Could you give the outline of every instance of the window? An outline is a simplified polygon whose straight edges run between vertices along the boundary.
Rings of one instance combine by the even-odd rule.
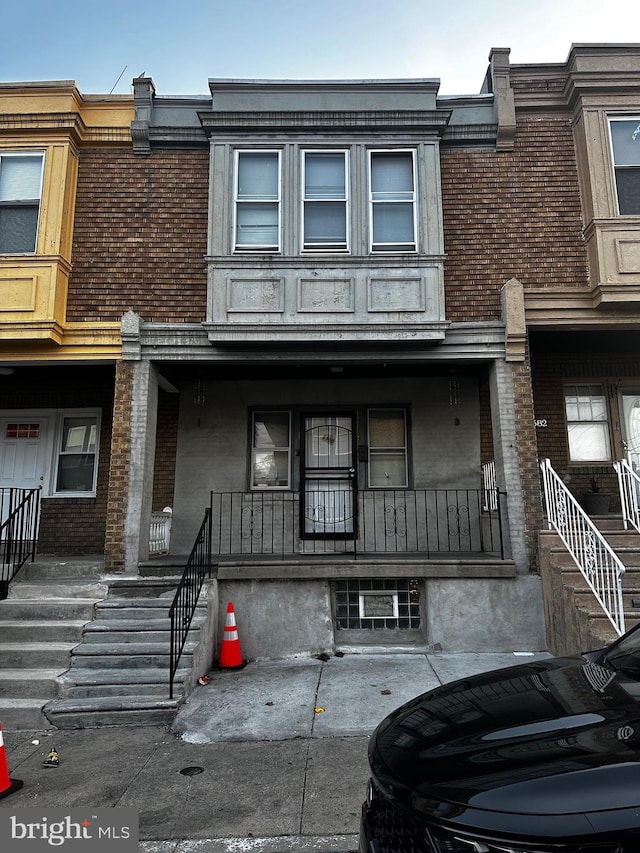
[[[596,462],[609,461],[611,457],[607,404],[603,386],[599,384],[576,384],[565,386],[565,404],[569,449],[569,459],[574,462]]]
[[[416,251],[415,204],[416,199],[413,151],[376,151],[370,153],[370,194],[371,250],[375,252]]]
[[[318,251],[344,251],[348,250],[347,233],[347,159],[346,152],[303,152],[303,249]]]
[[[97,432],[98,428],[97,417],[93,416],[76,416],[70,417],[64,416],[62,422],[61,440],[57,463],[56,492],[61,493],[94,491],[95,487],[97,452]]]
[[[44,154],[40,153],[13,153],[0,155],[0,253],[4,254],[35,253],[40,200]]]
[[[369,450],[369,488],[404,488],[408,486],[406,425],[405,411],[400,409],[372,409],[368,414]]]
[[[252,465],[251,484],[252,488],[289,488],[290,480],[291,432],[289,411],[257,411],[253,413],[252,426]]]
[[[243,251],[278,251],[280,247],[280,160],[278,152],[237,151],[236,170],[235,218],[235,249]]]
[[[624,215],[640,215],[640,117],[628,119],[612,119],[610,123],[619,214]]]

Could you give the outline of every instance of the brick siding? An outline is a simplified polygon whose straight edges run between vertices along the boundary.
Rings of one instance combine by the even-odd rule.
[[[208,150],[155,151],[148,157],[137,157],[126,151],[105,149],[82,151],[80,155],[73,248],[73,266],[69,284],[67,318],[71,321],[119,320],[126,311],[133,310],[147,321],[168,322],[200,322],[205,318],[207,280],[205,263],[208,201]]]
[[[130,419],[133,383],[133,363],[121,362],[116,366],[116,379],[114,401],[114,425],[111,446],[111,460],[109,484],[107,528],[105,538],[105,568],[110,571],[122,571],[125,563],[124,540],[125,522],[128,503],[131,444],[131,426]]]

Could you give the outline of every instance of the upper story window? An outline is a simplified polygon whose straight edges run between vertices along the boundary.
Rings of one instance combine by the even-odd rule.
[[[276,151],[237,151],[235,185],[235,249],[242,251],[279,251],[281,242],[280,233],[280,154]]]
[[[347,205],[348,171],[347,152],[308,152],[303,152],[303,249],[315,251],[348,251]]]
[[[610,122],[619,215],[640,215],[640,116],[633,118],[611,119]]]
[[[372,252],[405,251],[416,251],[416,202],[414,157],[412,151],[371,151],[370,156],[370,216],[371,248]]]
[[[40,204],[44,155],[40,153],[0,153],[0,254],[22,254],[35,252]]]

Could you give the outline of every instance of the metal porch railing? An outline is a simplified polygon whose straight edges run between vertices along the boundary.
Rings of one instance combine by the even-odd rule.
[[[551,466],[550,460],[546,459],[540,463],[547,516],[549,527],[557,532],[618,635],[623,635],[625,628],[622,589],[622,577],[625,571],[625,567],[589,517]]]
[[[625,529],[629,529],[629,525],[640,533],[640,512],[639,505],[640,483],[640,478],[628,460],[621,460],[614,463],[614,468],[617,473],[623,521]]]
[[[169,697],[173,698],[174,681],[179,661],[183,651],[205,577],[211,577],[212,568],[211,553],[211,508],[208,506],[169,611],[171,625],[170,630],[170,654]]]
[[[34,560],[37,546],[40,508],[40,488],[31,489],[21,488],[0,488],[0,552],[2,560],[0,579],[0,599],[7,598],[9,583],[17,572],[28,559]]]
[[[496,489],[489,501],[496,511],[486,512],[487,488],[481,489],[405,490],[373,490],[356,492],[335,490],[330,492],[306,493],[302,498],[298,493],[269,491],[212,493],[212,554],[221,556],[271,555],[275,556],[347,554],[351,557],[381,554],[415,554],[423,557],[446,553],[490,553],[505,558],[501,516],[501,498]]]

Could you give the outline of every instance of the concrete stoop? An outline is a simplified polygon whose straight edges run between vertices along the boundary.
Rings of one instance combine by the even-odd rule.
[[[617,638],[617,633],[592,592],[583,576],[557,534],[549,531],[543,531],[539,537],[540,568],[545,606],[548,648],[556,655],[573,654],[604,647]],[[627,630],[640,622],[640,533],[622,530],[620,518],[613,516],[602,516],[593,519],[612,548],[625,567],[622,583],[625,622]]]
[[[200,626],[205,622],[207,614],[206,601],[198,604],[175,678],[173,698],[169,698],[170,626],[169,609],[179,582],[179,576],[121,578],[110,581],[108,596],[96,604],[94,619],[84,627],[81,643],[73,648],[69,669],[59,677],[60,697],[47,703],[43,711],[50,724],[58,728],[88,728],[119,725],[128,726],[170,724],[194,679],[193,672],[194,653],[199,645]]]
[[[59,675],[68,668],[72,649],[80,643],[84,625],[92,619],[95,603],[106,595],[108,587],[102,580],[103,564],[101,557],[66,558],[41,557],[36,562],[26,564],[10,583],[8,597],[0,602],[0,721],[5,730],[46,729],[50,724],[42,709],[50,701],[60,695]]]

